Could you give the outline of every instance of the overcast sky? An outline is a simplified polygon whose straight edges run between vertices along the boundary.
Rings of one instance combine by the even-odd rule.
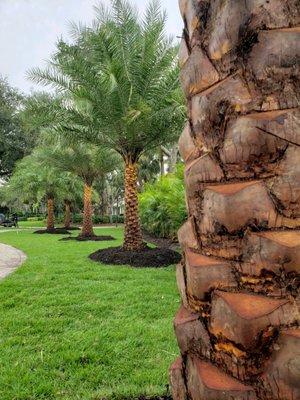
[[[43,66],[51,53],[53,52],[56,40],[59,36],[68,37],[69,25],[70,21],[89,23],[93,16],[93,5],[98,3],[98,0],[0,0],[0,75],[4,76],[8,78],[9,83],[25,92],[30,92],[31,89],[40,89],[26,79],[25,75],[27,70],[35,66]],[[161,0],[162,7],[166,9],[168,14],[168,18],[167,29],[168,33],[179,36],[181,34],[182,24],[179,13],[177,0]],[[131,0],[143,12],[148,1],[146,0]],[[103,2],[109,4],[109,0],[103,0]]]

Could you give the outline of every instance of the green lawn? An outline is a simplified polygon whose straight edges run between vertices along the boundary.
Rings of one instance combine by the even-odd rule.
[[[22,228],[41,227],[44,227],[46,225],[45,221],[19,221],[19,227]]]
[[[98,243],[58,242],[59,236],[35,235],[28,230],[17,232],[13,230],[0,234],[0,241],[21,249],[27,253],[29,259],[20,269],[0,283],[0,400],[31,400],[36,399],[93,400],[105,398],[130,398],[142,395],[160,395],[166,392],[169,365],[178,354],[172,327],[173,316],[179,305],[179,296],[176,288],[174,267],[163,269],[135,269],[127,267],[105,266],[90,261],[86,256],[97,249],[119,244],[122,237],[122,229],[110,228],[101,228],[98,233],[115,236],[119,241]]]

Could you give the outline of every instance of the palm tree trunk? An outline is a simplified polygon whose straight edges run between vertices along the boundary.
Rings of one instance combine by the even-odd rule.
[[[125,233],[124,242],[123,246],[124,250],[137,251],[144,247],[139,216],[137,183],[138,179],[138,169],[137,164],[127,161],[125,164]]]
[[[67,230],[68,229],[71,227],[72,218],[71,217],[71,202],[69,200],[65,200],[65,209],[64,226]]]
[[[177,279],[182,301],[182,305],[173,322],[182,357],[171,366],[170,377],[174,400],[230,399],[249,400],[287,400],[300,399],[299,367],[300,363],[300,294],[299,289],[300,261],[300,113],[299,104],[300,60],[300,11],[299,0],[269,1],[203,0],[179,0],[185,26],[180,55],[182,85],[189,103],[189,116],[187,125],[180,139],[180,152],[186,164],[185,181],[189,219],[179,230],[179,239],[184,255],[182,262],[177,268]]]
[[[81,234],[81,236],[86,237],[90,237],[95,236],[93,229],[93,221],[92,216],[93,218],[92,201],[92,186],[89,184],[85,183],[84,188],[84,205],[83,220],[83,224]]]
[[[175,171],[177,162],[178,160],[178,145],[174,145],[171,149],[170,151],[169,164],[169,168],[168,172],[171,173],[173,173]]]
[[[54,199],[52,196],[48,196],[47,201],[47,230],[53,230],[54,228]]]
[[[159,154],[160,170],[160,174],[162,178],[165,174],[164,156],[164,152],[161,146],[159,149]]]

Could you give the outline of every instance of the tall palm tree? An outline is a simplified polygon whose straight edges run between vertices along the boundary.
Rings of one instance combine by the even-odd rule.
[[[183,304],[173,322],[182,356],[171,368],[171,379],[174,400],[192,399],[288,400],[300,399],[300,294],[299,290],[300,256],[300,102],[299,95],[300,73],[300,3],[296,0],[249,1],[225,0],[199,1],[181,0],[180,5],[185,24],[181,53],[182,84],[189,103],[189,122],[180,139],[180,149],[186,164],[185,179],[189,218],[178,233],[184,253],[183,261],[177,268],[177,276]]]
[[[65,142],[61,141],[55,146],[49,146],[48,149],[44,152],[42,161],[45,166],[52,165],[61,171],[70,172],[82,180],[84,187],[83,202],[84,206],[82,231],[80,236],[84,238],[91,238],[96,236],[93,230],[93,211],[92,202],[93,186],[97,179],[104,179],[107,174],[117,168],[118,161],[116,156],[110,151],[104,148],[101,148],[92,144],[74,144],[67,147]]]
[[[158,1],[150,2],[144,17],[141,21],[135,8],[124,0],[111,0],[111,11],[100,5],[97,9],[97,16],[91,28],[74,27],[74,41],[71,45],[59,40],[57,51],[52,57],[46,70],[34,69],[28,75],[35,82],[53,86],[63,92],[69,99],[66,105],[69,115],[72,113],[70,120],[65,119],[63,123],[73,135],[98,143],[104,143],[122,156],[125,164],[125,229],[124,250],[138,250],[144,247],[142,237],[138,209],[137,185],[139,160],[144,151],[155,148],[163,142],[167,142],[177,134],[184,117],[185,107],[178,83],[177,48],[164,33],[166,16],[161,11]],[[95,129],[87,129],[91,123]]]

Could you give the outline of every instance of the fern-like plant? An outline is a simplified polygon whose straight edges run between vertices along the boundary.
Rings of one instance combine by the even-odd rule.
[[[186,219],[187,215],[185,201],[185,195],[183,175],[183,165],[178,165],[175,173],[166,175],[153,184],[147,184],[144,191],[140,195],[140,214],[143,227],[149,232],[158,237],[169,238],[175,239],[178,229]]]

